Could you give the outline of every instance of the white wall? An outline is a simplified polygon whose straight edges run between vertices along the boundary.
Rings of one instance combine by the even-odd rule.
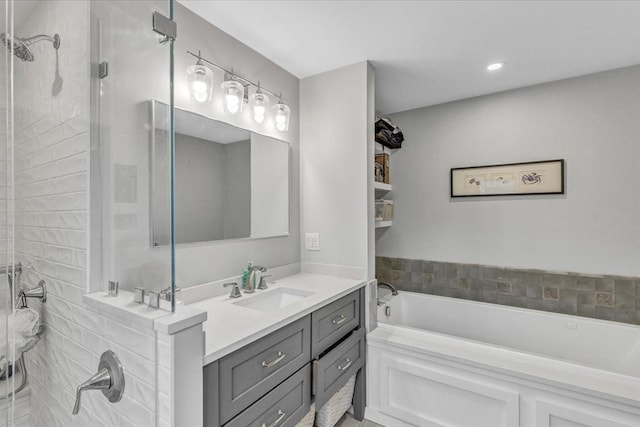
[[[36,59],[33,63],[16,62],[15,78],[16,110],[16,260],[22,262],[25,269],[22,279],[22,286],[33,287],[43,278],[49,287],[47,304],[29,300],[29,305],[39,310],[46,330],[37,346],[27,353],[27,365],[31,390],[33,426],[153,426],[156,421],[155,333],[152,329],[138,330],[119,321],[102,316],[84,303],[82,298],[88,287],[88,259],[89,199],[88,195],[89,141],[89,6],[87,1],[37,1],[35,5],[16,1],[16,7],[33,7],[25,23],[20,28],[20,34],[59,33],[61,38],[58,67],[62,83],[60,91],[52,91],[56,68],[56,55],[50,44],[43,43],[33,46]],[[96,372],[100,353],[110,348],[118,354],[125,368],[126,388],[122,402],[111,404],[98,392],[88,392],[83,398],[81,413],[76,418],[71,415],[76,387]]]
[[[300,136],[301,140],[301,188],[302,248],[301,261],[307,265],[328,265],[344,267],[352,271],[354,277],[365,279],[368,275],[369,251],[368,226],[370,178],[368,161],[371,156],[368,138],[368,127],[372,122],[372,111],[369,104],[372,87],[369,82],[374,76],[367,61],[356,64],[303,79],[300,88],[301,110]],[[305,251],[304,246],[304,233],[320,233],[320,251]]]
[[[393,227],[378,233],[376,254],[385,256],[601,274],[608,273],[634,276],[640,274],[640,222],[637,217],[640,206],[640,143],[640,66],[636,66],[395,114],[390,118],[402,128],[405,138],[404,147],[391,156],[391,182],[393,186],[394,212]],[[553,159],[566,158],[566,194],[562,196],[541,196],[449,199],[449,169],[455,167]]]

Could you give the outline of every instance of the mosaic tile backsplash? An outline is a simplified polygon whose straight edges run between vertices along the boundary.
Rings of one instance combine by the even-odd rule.
[[[401,290],[431,294],[492,303],[615,321],[640,325],[640,277],[628,277],[604,275],[600,276],[571,273],[548,272],[540,270],[514,269],[480,265],[451,263],[386,257],[376,257],[376,277],[378,281],[389,282]]]

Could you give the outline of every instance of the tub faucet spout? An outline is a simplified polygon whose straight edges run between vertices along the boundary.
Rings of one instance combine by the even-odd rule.
[[[381,287],[387,287],[391,292],[393,296],[397,296],[398,295],[398,291],[397,290],[394,286],[389,283],[384,282],[380,282],[376,285],[380,288]]]
[[[378,288],[384,287],[388,288],[393,296],[397,296],[398,292],[396,288],[392,285],[388,283],[384,282],[379,282],[377,285]],[[377,305],[379,306],[385,304],[380,298],[377,298]]]

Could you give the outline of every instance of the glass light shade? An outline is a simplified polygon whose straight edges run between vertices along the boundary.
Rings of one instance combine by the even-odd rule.
[[[268,96],[261,92],[257,92],[250,96],[250,102],[251,110],[253,118],[256,122],[260,124],[264,122],[267,112],[269,108],[270,101]]]
[[[213,80],[213,71],[207,67],[201,64],[194,64],[187,68],[187,77],[191,98],[195,101],[201,103],[209,102],[212,98]]]
[[[276,127],[279,131],[287,131],[289,127],[290,115],[290,107],[280,101],[274,107],[274,115]]]
[[[223,103],[225,112],[232,114],[236,114],[242,111],[243,107],[244,93],[244,88],[242,84],[236,81],[232,80],[228,80],[223,82],[221,86],[223,90]]]

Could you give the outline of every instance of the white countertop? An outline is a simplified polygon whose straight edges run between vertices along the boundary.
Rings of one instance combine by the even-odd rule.
[[[336,300],[365,285],[365,281],[308,273],[300,273],[272,282],[268,282],[269,289],[249,294],[243,293],[241,298],[231,299],[227,294],[193,303],[189,305],[207,311],[207,321],[202,325],[205,332],[205,354],[203,360],[203,365],[208,364],[288,324],[309,314],[324,305]],[[246,301],[264,294],[279,287],[284,287],[314,293],[301,299],[274,311],[267,312],[237,305],[234,302]]]

